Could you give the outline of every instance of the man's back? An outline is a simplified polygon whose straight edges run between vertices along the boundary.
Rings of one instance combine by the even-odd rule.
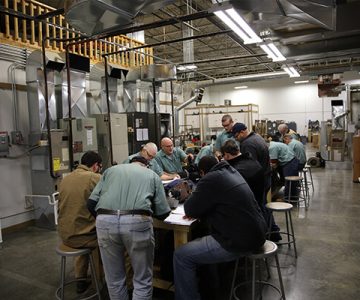
[[[264,172],[259,162],[253,159],[250,153],[242,154],[228,161],[229,164],[233,167],[241,174],[248,184],[254,195],[256,200],[261,208],[263,204],[264,188]]]
[[[263,138],[254,132],[251,132],[246,138],[241,141],[240,145],[240,149],[241,153],[245,153],[249,152],[253,158],[259,162],[263,169],[265,175],[267,175],[271,173],[271,168],[269,154],[268,146],[267,145]]]
[[[242,176],[226,162],[220,162],[211,169],[198,183],[196,189],[185,203],[185,213],[189,216],[207,220],[210,226],[212,231],[211,235],[228,251],[242,251],[253,250],[261,246],[265,240],[266,224],[259,207],[256,202],[253,194]]]
[[[96,200],[101,199],[100,203],[102,208],[113,210],[127,210],[140,209],[152,211],[156,215],[161,215],[167,213],[169,210],[166,200],[165,195],[160,177],[154,172],[135,163],[124,164],[113,166],[105,171],[101,180],[91,195],[91,199]]]
[[[65,242],[75,236],[86,235],[90,232],[95,232],[95,220],[86,207],[87,201],[94,187],[95,187],[101,176],[93,172],[87,167],[83,165],[79,165],[78,168],[64,178],[61,183],[59,189],[59,206],[58,229],[60,237]]]

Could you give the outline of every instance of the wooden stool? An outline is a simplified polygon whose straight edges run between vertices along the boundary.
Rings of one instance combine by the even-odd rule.
[[[289,187],[288,188],[289,190],[288,195],[284,195],[284,199],[286,202],[301,204],[299,203],[304,202],[305,208],[308,209],[309,205],[309,201],[303,182],[303,177],[299,176],[288,176],[286,177],[285,178],[285,184],[289,183]],[[293,184],[297,184],[297,186],[299,190],[299,195],[294,199],[291,194],[291,189]]]
[[[272,203],[267,203],[266,206],[271,212],[271,213],[276,212],[285,212],[286,227],[286,231],[282,231],[278,232],[281,234],[285,234],[287,237],[287,242],[276,242],[277,245],[282,245],[286,244],[290,247],[292,243],[294,246],[295,259],[297,257],[296,240],[292,222],[291,211],[293,207],[293,205],[289,203],[281,202],[270,202]],[[270,217],[270,221],[268,225],[268,238],[273,232],[272,230],[271,232],[272,224],[272,220]],[[290,232],[289,230],[290,227]]]
[[[92,249],[89,248],[77,249],[66,246],[64,244],[60,244],[56,249],[56,253],[61,256],[61,285],[56,291],[55,295],[57,299],[64,300],[64,290],[66,285],[79,281],[84,279],[76,279],[65,281],[66,256],[67,257],[74,257],[84,255],[88,255],[90,260],[90,267],[92,279],[95,283],[96,291],[95,293],[84,298],[78,299],[81,300],[91,299],[95,297],[101,299],[100,291],[99,286],[97,279],[96,274],[94,263],[91,253]],[[59,295],[60,292],[60,297]]]
[[[279,261],[277,253],[278,248],[276,244],[273,242],[266,240],[263,246],[258,250],[249,255],[245,256],[248,260],[249,258],[252,262],[252,280],[250,281],[243,282],[235,286],[234,287],[239,264],[239,259],[237,259],[232,281],[232,283],[229,300],[230,300],[234,297],[236,300],[240,300],[236,294],[236,290],[240,287],[247,284],[251,283],[252,290],[251,294],[252,300],[255,300],[255,285],[258,284],[261,286],[265,285],[273,288],[280,294],[282,299],[286,300],[284,288],[281,273]],[[280,288],[271,283],[266,281],[262,281],[261,278],[258,280],[256,280],[256,263],[258,262],[260,263],[270,257],[275,257],[276,264],[278,276],[279,280]]]

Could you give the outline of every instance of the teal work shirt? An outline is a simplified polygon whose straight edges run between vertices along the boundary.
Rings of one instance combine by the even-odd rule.
[[[150,211],[155,215],[162,215],[168,213],[170,209],[166,199],[165,193],[161,179],[155,172],[136,163],[129,164],[120,164],[107,169],[104,173],[101,179],[94,189],[89,198],[90,199],[97,202],[95,210],[100,208],[114,210],[128,210],[141,209]]]
[[[182,167],[182,163],[185,159],[187,156],[184,151],[178,148],[174,148],[171,156],[166,155],[164,151],[162,150],[158,151],[158,152],[155,158],[159,166],[163,171],[171,174],[178,173],[183,171]]]
[[[213,144],[202,147],[200,151],[197,155],[195,160],[195,164],[198,165],[199,162],[202,157],[207,156],[214,156],[213,150],[214,148]]]
[[[221,151],[221,147],[228,139],[232,139],[237,142],[240,147],[240,143],[237,141],[236,140],[231,132],[230,133],[225,130],[223,130],[217,137],[215,142],[215,146],[214,146],[216,151]]]
[[[157,175],[161,176],[163,173],[162,169],[161,168],[158,164],[156,160],[154,159],[153,159],[149,161],[149,169],[153,170]],[[134,154],[129,156],[128,159],[124,160],[123,163],[130,163],[130,162],[132,158],[137,156],[141,156],[140,152]]]
[[[307,159],[306,158],[305,148],[303,144],[300,141],[293,139],[292,140],[288,145],[288,146],[294,153],[300,164],[302,164],[306,163]]]
[[[275,159],[279,161],[280,166],[282,166],[286,164],[294,158],[295,156],[294,152],[285,144],[280,142],[275,142],[271,141],[270,144],[269,149],[269,153],[270,159]]]

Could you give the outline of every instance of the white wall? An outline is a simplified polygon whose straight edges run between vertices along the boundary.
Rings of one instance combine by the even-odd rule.
[[[237,105],[253,103],[259,105],[260,115],[260,119],[279,120],[284,120],[288,122],[294,121],[297,125],[297,131],[302,135],[307,135],[307,125],[309,120],[315,120],[324,121],[331,118],[331,100],[342,100],[346,101],[346,91],[342,92],[338,97],[328,97],[318,98],[317,81],[311,81],[306,84],[294,84],[294,81],[304,79],[283,78],[281,79],[276,79],[234,84],[218,85],[206,88],[203,103],[211,103],[217,105],[223,105],[226,98],[232,100],[232,105]],[[343,83],[348,84],[360,84],[360,75],[356,72],[346,72],[344,75]],[[247,89],[234,90],[234,86],[247,85]]]

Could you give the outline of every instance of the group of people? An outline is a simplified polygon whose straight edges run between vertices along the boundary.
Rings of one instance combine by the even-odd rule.
[[[92,254],[97,262],[97,273],[100,279],[104,272],[110,299],[129,299],[126,281],[127,267],[125,262],[130,261],[133,272],[132,280],[133,286],[132,299],[151,299],[155,240],[152,218],[165,219],[170,212],[162,181],[188,176],[182,167],[183,163],[194,159],[193,155],[173,146],[173,141],[169,138],[162,138],[159,152],[156,144],[149,142],[139,152],[132,155],[122,164],[116,165],[107,169],[100,175],[102,159],[97,153],[89,151],[82,156],[80,165],[70,174],[62,180],[59,190],[59,234],[64,244],[74,248],[93,248]],[[231,116],[225,115],[222,120],[224,131],[217,139],[214,147],[213,155],[206,155],[199,159],[197,165],[200,178],[194,190],[184,205],[186,218],[195,218],[207,225],[208,231],[202,236],[176,249],[173,257],[175,296],[176,300],[201,299],[195,275],[197,266],[230,261],[261,247],[265,242],[268,220],[265,207],[267,193],[270,188],[271,159],[275,159],[269,152],[270,148],[262,138],[254,132],[250,132],[244,124],[233,122]],[[75,275],[77,279],[85,279],[78,282],[77,291],[82,294],[90,283],[86,282],[88,263],[86,257],[80,257],[75,260]],[[219,161],[220,156],[224,159]]]

